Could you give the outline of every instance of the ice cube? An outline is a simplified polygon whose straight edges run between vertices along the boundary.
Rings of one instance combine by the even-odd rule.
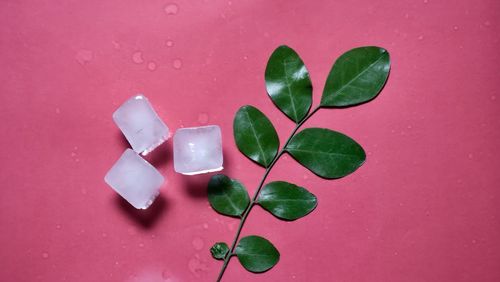
[[[223,160],[221,133],[219,126],[210,125],[208,126],[177,129],[173,139],[174,153],[174,168],[176,172],[188,175],[191,175],[216,171],[222,170]]]
[[[132,205],[138,209],[145,209],[150,206],[159,193],[159,189],[164,182],[164,177],[150,164],[131,149],[126,149],[125,151],[119,159],[108,172],[104,179],[107,184]]]
[[[113,119],[128,141],[135,152],[145,155],[150,152],[169,138],[169,130],[154,110],[146,97],[142,95],[138,95],[132,97],[122,104],[113,114]]]

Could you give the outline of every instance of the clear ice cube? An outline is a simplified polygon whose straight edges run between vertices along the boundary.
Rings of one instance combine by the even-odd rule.
[[[138,209],[146,209],[151,205],[159,193],[160,188],[164,182],[164,177],[150,164],[131,149],[126,149],[125,151],[119,159],[108,172],[104,179],[107,184],[132,205]]]
[[[134,151],[143,155],[145,155],[150,152],[169,138],[169,130],[154,110],[146,97],[142,95],[137,95],[132,97],[122,104],[113,114],[113,120],[125,136]]]
[[[182,128],[177,130],[173,138],[174,168],[176,172],[188,175],[191,175],[216,171],[222,170],[223,166],[223,158],[221,132],[219,126],[211,125],[202,127]]]

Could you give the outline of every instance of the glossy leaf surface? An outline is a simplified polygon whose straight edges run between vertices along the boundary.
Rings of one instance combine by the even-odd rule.
[[[267,117],[255,107],[246,105],[240,108],[236,114],[233,125],[233,129],[235,141],[238,148],[243,154],[252,160],[265,167],[269,166],[273,159],[276,155],[279,147],[279,139],[274,127]]]
[[[257,236],[248,236],[241,239],[235,249],[235,252],[239,260],[243,267],[249,271],[254,272],[263,272],[268,270],[278,263],[280,255],[278,251],[267,239]]]
[[[212,176],[208,184],[208,200],[213,209],[222,214],[230,216],[241,216],[249,204],[249,197],[246,189],[241,183],[222,174]]]
[[[223,260],[226,256],[229,251],[229,248],[227,244],[223,242],[217,242],[211,247],[210,251],[214,259]]]
[[[287,46],[279,46],[272,54],[268,61],[265,73],[265,79],[267,92],[277,107],[291,119],[296,122],[301,121],[306,115],[312,103],[312,86],[308,71],[300,57],[294,50]]]
[[[321,102],[321,106],[332,107],[342,107],[351,106],[366,102],[374,98],[382,89],[389,74],[390,66],[390,61],[389,54],[384,48],[370,46],[368,47],[362,47],[353,49],[345,53],[336,60],[328,76],[325,86]]]
[[[286,151],[290,153],[298,162],[319,176],[326,178],[339,178],[347,175],[353,172],[364,163],[366,156],[362,147],[355,141],[349,137],[341,133],[327,129],[319,128],[307,128],[295,135],[286,147]]]
[[[276,181],[266,184],[262,189],[258,198],[258,203],[265,209],[275,216],[282,219],[289,220],[295,220],[304,216],[314,210],[317,205],[317,198],[303,187],[300,187],[291,183],[280,181]]]

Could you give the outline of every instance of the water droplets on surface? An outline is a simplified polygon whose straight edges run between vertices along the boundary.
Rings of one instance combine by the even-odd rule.
[[[208,227],[208,223],[204,223],[203,226],[204,229],[208,229],[209,225]],[[210,207],[210,206],[209,205],[209,207]]]
[[[42,258],[47,259],[49,256],[50,255],[46,252],[43,252],[42,254]]]
[[[206,125],[208,123],[209,119],[209,117],[207,113],[206,113],[203,112],[198,115],[198,122],[202,125]]]
[[[172,63],[173,67],[176,69],[181,69],[182,67],[182,60],[177,58],[178,59],[174,59]]]
[[[423,34],[422,36],[421,34],[419,37],[418,35],[418,40],[423,40],[424,38]]]
[[[195,257],[191,258],[188,263],[188,268],[191,273],[194,274],[195,277],[199,277],[201,272],[208,270],[208,268],[206,264],[201,261],[198,254],[196,254]]]
[[[55,111],[56,114],[60,114],[60,109],[58,108],[56,108]]]
[[[423,0],[423,3],[426,4],[430,1],[428,0]]]
[[[82,188],[81,191],[82,194],[85,195],[87,194],[87,190],[84,188]]]
[[[179,6],[175,3],[168,3],[164,8],[165,13],[168,15],[175,15],[177,14],[179,10]]]
[[[198,237],[197,237],[193,239],[192,244],[192,245],[195,250],[199,250],[203,249],[204,243],[202,239]]]
[[[496,100],[496,96],[494,95],[493,95],[489,98],[493,101]]]
[[[75,59],[77,60],[79,64],[84,65],[90,62],[93,58],[93,52],[89,50],[79,50],[76,55]]]
[[[456,24],[454,27],[453,25],[453,30],[456,31],[460,30],[459,29],[459,28]]]
[[[243,56],[244,61],[245,60],[248,60],[248,56],[244,55],[246,56]]]
[[[119,42],[113,40],[112,42],[113,46],[113,48],[117,50],[121,48],[121,46]]]
[[[155,70],[157,66],[156,63],[151,61],[152,62],[149,62],[147,66],[150,71],[154,71]]]
[[[61,225],[59,224],[57,224],[56,227],[56,229],[60,230],[61,229]]]
[[[145,246],[143,243],[139,243],[139,247],[142,248]]]
[[[132,54],[132,61],[137,64],[142,64],[144,61],[142,57],[142,53],[141,51],[137,51]]]
[[[165,43],[166,46],[169,47],[173,47],[174,43],[174,41],[170,39],[168,39]]]

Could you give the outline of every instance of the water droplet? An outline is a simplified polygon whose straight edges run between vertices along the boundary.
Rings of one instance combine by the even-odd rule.
[[[407,127],[408,129],[412,129],[412,125],[408,125]]]
[[[303,177],[304,180],[306,180],[310,177],[306,174],[304,174]]]
[[[162,277],[164,281],[173,281],[171,280],[172,274],[171,276],[170,271],[166,270],[165,269],[162,273]]]
[[[491,24],[491,22],[489,21],[485,21],[484,24],[485,26],[489,27]]]
[[[170,39],[166,41],[165,44],[167,47],[173,47],[174,43],[172,39],[171,41]]]
[[[204,244],[203,240],[201,238],[197,237],[192,241],[192,246],[193,246],[195,250],[201,250],[203,248]]]
[[[182,67],[182,60],[180,59],[174,59],[173,62],[173,67],[176,69],[181,69]]]
[[[157,66],[156,67],[156,63],[152,62],[149,62],[148,65],[149,66],[147,66],[150,71],[154,71],[155,70]]]
[[[167,15],[175,15],[177,14],[179,10],[179,6],[177,4],[173,3],[170,3],[165,6],[164,10]]]
[[[82,188],[81,191],[82,194],[85,195],[87,194],[87,190],[84,188]]]
[[[105,238],[107,237],[107,233],[102,233],[102,237]]]
[[[496,96],[494,95],[493,95],[489,98],[493,101],[496,100]]]
[[[202,125],[206,125],[208,123],[209,117],[207,113],[206,113],[203,112],[198,115],[198,122]]]
[[[46,259],[50,256],[49,255],[47,252],[43,252],[45,253],[42,253],[42,257],[45,259]]]
[[[423,34],[422,36],[421,34],[418,38],[418,40],[423,40],[424,38]]]
[[[460,30],[459,29],[459,27],[455,25],[454,27],[453,25],[453,30],[456,31]]]
[[[468,156],[469,159],[473,159],[473,154],[471,153],[469,153]]]
[[[76,55],[75,59],[77,60],[79,64],[84,65],[90,62],[93,58],[93,52],[89,50],[79,50]]]
[[[114,49],[116,49],[117,50],[121,48],[120,43],[118,43],[118,42],[113,40],[112,42]]]
[[[244,55],[246,56],[243,56],[244,61],[245,60],[248,60],[248,56]]]
[[[208,229],[208,227],[209,227],[207,223],[204,223],[203,226],[204,229]]]
[[[76,156],[76,153],[75,152],[71,152],[71,156],[74,157]]]
[[[423,3],[426,4],[430,1],[428,0],[423,0]]]
[[[406,12],[404,16],[406,20],[407,19],[409,18],[409,14],[407,13]]]
[[[58,108],[56,108],[55,111],[56,114],[60,114],[60,109]]]
[[[232,1],[228,1],[228,5],[231,6],[232,5]]]
[[[195,256],[195,257],[190,259],[188,263],[188,268],[192,274],[193,274],[197,277],[199,277],[200,272],[206,271],[208,269],[207,265],[202,262],[201,262],[199,258]]]
[[[142,53],[141,51],[137,51],[132,54],[132,61],[137,64],[142,64],[144,61],[142,57]]]
[[[142,244],[141,242],[139,245],[140,248],[143,248],[144,246],[143,242]]]
[[[59,224],[58,224],[55,226],[57,227],[55,228],[60,230],[61,229],[61,225]]]

